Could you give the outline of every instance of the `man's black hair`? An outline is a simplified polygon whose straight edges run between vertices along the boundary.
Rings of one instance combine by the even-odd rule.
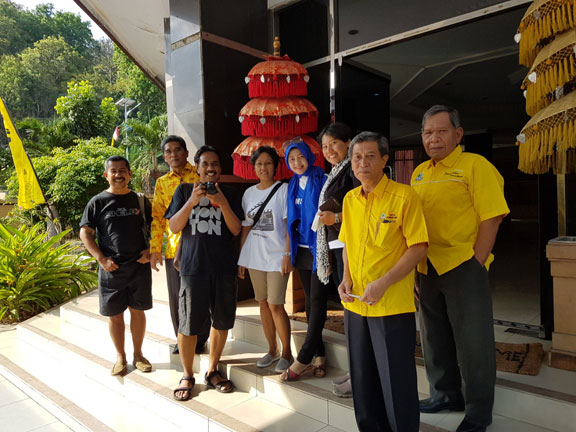
[[[209,145],[205,145],[201,147],[200,147],[196,153],[194,157],[194,161],[196,166],[198,166],[200,161],[200,158],[202,154],[208,152],[212,152],[216,153],[221,164],[222,162],[222,158],[220,152],[214,147]]]
[[[183,150],[187,151],[187,148],[185,140],[181,137],[176,135],[167,135],[162,141],[161,145],[162,153],[166,152],[165,151],[165,145],[170,142],[178,142],[181,146]]]
[[[126,165],[127,169],[130,170],[130,165],[129,161],[125,158],[121,156],[117,155],[116,155],[108,158],[105,162],[105,170],[107,170],[111,162],[121,162],[123,161]]]

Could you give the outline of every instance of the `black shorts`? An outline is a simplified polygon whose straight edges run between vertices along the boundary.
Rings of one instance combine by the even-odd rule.
[[[218,330],[228,330],[234,327],[236,312],[237,288],[236,276],[216,275],[205,275],[201,276],[181,276],[181,283],[179,299],[179,333],[190,336],[201,334],[211,321],[212,328]]]
[[[147,310],[152,308],[152,286],[151,269],[149,264],[143,264],[135,262],[120,265],[118,269],[112,272],[107,272],[99,266],[98,276],[100,307],[100,313],[105,316],[114,316],[122,313],[129,307],[138,310]]]

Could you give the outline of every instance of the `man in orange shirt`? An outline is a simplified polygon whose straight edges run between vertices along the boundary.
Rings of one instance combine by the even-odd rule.
[[[176,189],[182,183],[194,183],[198,181],[199,177],[194,166],[188,162],[188,152],[185,141],[181,136],[169,135],[162,142],[161,146],[164,159],[172,170],[157,180],[152,207],[152,216],[150,250],[150,264],[153,270],[159,271],[158,266],[163,264],[162,253],[164,234],[167,238],[167,242],[165,254],[166,272],[170,312],[175,334],[178,334],[179,317],[178,308],[180,285],[180,274],[174,267],[173,263],[180,237],[180,233],[175,234],[170,231],[168,220],[163,218]],[[209,326],[200,336],[197,345],[197,352],[203,352],[209,335]],[[173,353],[178,354],[177,345]]]

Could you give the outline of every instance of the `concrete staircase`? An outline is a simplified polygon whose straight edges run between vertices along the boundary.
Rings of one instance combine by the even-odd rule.
[[[17,331],[0,333],[0,373],[57,417],[70,429],[81,431],[273,431],[356,431],[352,400],[338,398],[331,393],[331,378],[345,373],[347,363],[344,336],[328,331],[324,332],[329,363],[327,378],[307,377],[299,382],[281,383],[272,368],[259,369],[254,364],[266,351],[266,344],[258,317],[258,309],[253,301],[239,304],[239,313],[219,367],[234,383],[238,390],[229,394],[220,394],[203,386],[203,376],[208,364],[208,355],[201,355],[195,363],[196,384],[192,400],[184,403],[173,401],[172,392],[182,374],[179,357],[171,354],[174,341],[167,303],[155,300],[154,308],[147,313],[148,328],[143,351],[154,367],[153,373],[143,374],[131,367],[125,377],[111,377],[109,373],[115,355],[108,333],[107,320],[98,314],[98,296],[92,292],[55,309],[33,318],[17,326]],[[488,431],[499,432],[576,431],[576,374],[544,367],[538,379],[499,373],[494,423]],[[422,416],[421,431],[454,431],[462,418],[461,412]],[[302,345],[306,324],[293,322],[292,348],[294,352]],[[428,389],[423,368],[418,366],[419,389],[423,397]],[[131,353],[129,332],[127,332],[127,353]],[[11,431],[2,424],[0,430]]]

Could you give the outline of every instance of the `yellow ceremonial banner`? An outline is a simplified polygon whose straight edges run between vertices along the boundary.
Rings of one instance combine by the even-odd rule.
[[[25,151],[21,140],[12,122],[5,106],[4,102],[0,97],[0,120],[3,120],[3,128],[5,132],[12,155],[17,174],[19,184],[18,205],[25,209],[30,209],[38,205],[46,202],[35,172],[28,156]],[[0,131],[0,138],[4,132]]]

